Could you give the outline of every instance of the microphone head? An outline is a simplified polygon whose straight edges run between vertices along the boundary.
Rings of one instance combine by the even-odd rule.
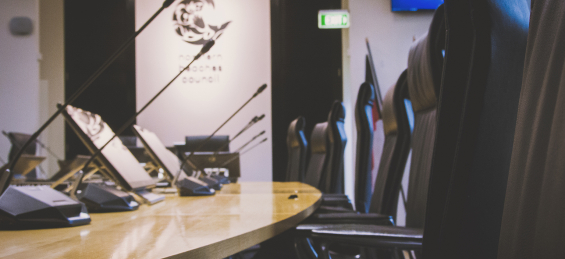
[[[166,8],[170,6],[175,0],[165,0],[163,3],[163,8]]]
[[[257,91],[253,96],[253,98],[255,97],[266,89],[267,85],[268,84],[263,84],[263,85],[259,87]]]
[[[259,136],[263,135],[266,131],[264,130],[259,134],[257,135]]]
[[[262,114],[261,116],[257,118],[257,122],[261,120],[265,117],[265,114]]]
[[[202,48],[200,52],[200,54],[204,54],[208,52],[212,47],[213,45],[214,47],[215,41],[213,40],[209,40]]]
[[[263,84],[257,91],[258,94],[262,92],[266,89],[267,85],[268,84]]]
[[[260,143],[262,143],[266,141],[267,141],[268,138],[263,139]]]

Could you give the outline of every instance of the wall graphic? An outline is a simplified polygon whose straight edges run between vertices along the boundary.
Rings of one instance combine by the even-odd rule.
[[[242,181],[270,181],[272,177],[271,124],[271,105],[270,8],[269,1],[257,0],[179,0],[163,11],[136,40],[136,54],[137,108],[141,107],[191,61],[209,39],[215,39],[216,43],[212,49],[198,60],[173,83],[137,120],[137,124],[152,131],[168,146],[172,145],[176,142],[183,142],[186,135],[208,135],[225,120],[255,92],[260,85],[267,83],[269,88],[255,99],[217,134],[233,136],[255,116],[265,114],[265,118],[232,142],[229,147],[234,151],[263,129],[269,140],[241,157]],[[163,1],[145,0],[136,0],[136,28],[140,27],[161,5]]]

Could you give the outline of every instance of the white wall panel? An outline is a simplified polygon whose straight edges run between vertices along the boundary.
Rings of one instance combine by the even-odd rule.
[[[40,115],[39,62],[40,56],[39,52],[38,7],[38,0],[1,0],[0,5],[0,130],[28,133],[33,133],[39,126]],[[9,23],[12,18],[19,16],[29,17],[33,23],[33,32],[29,35],[12,35],[9,30]],[[0,135],[0,157],[6,162],[11,144],[6,137]]]
[[[241,157],[242,181],[272,181],[271,108],[270,6],[267,0],[203,0],[203,9],[197,14],[203,18],[198,22],[213,26],[220,26],[230,21],[210,52],[194,63],[189,72],[185,72],[136,120],[139,125],[152,131],[168,146],[183,140],[186,135],[208,135],[225,120],[255,92],[260,85],[266,83],[270,86],[243,110],[217,134],[233,136],[256,115],[265,114],[265,119],[257,124],[229,145],[231,150],[236,149],[264,129],[269,140]],[[175,32],[174,12],[183,1],[176,1],[159,16],[136,40],[136,60],[137,108],[139,109],[186,65],[202,46],[189,43]],[[136,28],[140,27],[159,7],[163,1],[145,0],[136,0]],[[210,36],[214,31],[207,26],[204,35]]]

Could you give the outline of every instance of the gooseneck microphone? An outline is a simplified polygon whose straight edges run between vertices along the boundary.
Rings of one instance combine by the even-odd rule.
[[[267,141],[268,139],[269,138],[264,138],[264,139],[254,145],[248,149],[242,152],[241,152],[237,155],[223,163],[220,167],[223,167],[227,165],[233,161],[238,158],[242,155],[250,151],[259,145]],[[242,146],[241,148],[237,150],[239,150],[243,148]],[[253,141],[252,139],[250,142]]]
[[[253,125],[262,120],[265,116],[265,114],[260,115],[262,116],[256,116],[241,130],[232,138],[226,143],[217,149],[214,153],[215,154],[216,154],[226,147],[228,145],[234,140],[248,129],[252,127]]]
[[[0,178],[0,194],[1,196],[8,187],[13,176],[13,169],[25,150],[56,118],[66,107],[77,99],[107,68],[131,45],[139,34],[158,16],[161,12],[172,4],[175,0],[165,0],[160,8],[127,40],[123,45],[102,64],[100,68],[93,73],[79,88],[77,91],[72,94],[70,98],[67,99],[63,105],[59,106],[58,110],[35,132],[15,155],[13,161],[9,161],[9,171],[2,170]]]
[[[235,151],[235,152],[239,152],[248,145],[256,139],[265,133],[265,131],[263,131],[253,137],[252,139],[245,143],[245,144]]]
[[[237,110],[225,121],[210,135],[204,140],[203,140],[201,144],[184,159],[183,160],[180,166],[180,168],[179,173],[178,173],[176,178],[179,178],[178,177],[182,171],[182,169],[186,163],[189,163],[193,168],[197,168],[190,160],[194,153],[202,149],[219,130],[225,125],[237,114],[249,103],[256,97],[266,89],[267,85],[268,84],[263,84],[263,85],[259,87],[257,91],[255,92],[251,98],[250,98]]]
[[[158,97],[179,77],[182,73],[190,67],[190,65],[207,52],[208,52],[215,43],[215,41],[211,40],[204,45],[199,53],[194,57],[190,63],[186,66],[172,79],[155,95],[133,116],[124,123],[104,145],[97,150],[85,164],[82,170],[85,170],[89,165],[102,151],[105,147],[111,143],[113,139],[114,139],[120,134],[133,124],[138,115],[139,115]]]

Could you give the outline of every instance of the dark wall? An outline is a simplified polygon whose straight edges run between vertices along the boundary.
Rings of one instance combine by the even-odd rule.
[[[134,8],[134,0],[109,0],[87,1],[65,0],[65,96],[69,97],[100,67],[102,63],[118,49],[135,31]],[[72,105],[100,115],[109,125],[112,129],[117,130],[129,118],[135,114],[136,105],[135,70],[135,45],[133,44],[91,85]],[[66,157],[71,158],[78,154],[88,154],[86,147],[82,144],[74,132],[66,125],[65,133],[66,149]],[[130,129],[122,135],[133,135]]]
[[[322,9],[341,9],[341,0],[325,0],[305,1],[271,0],[272,69],[272,100],[273,154],[273,181],[283,181],[286,170],[287,157],[286,140],[286,133],[289,123],[297,117],[303,115],[306,119],[306,135],[308,139],[315,124],[327,120],[327,115],[334,100],[342,100],[342,77],[341,30],[337,29],[323,30],[317,28],[317,12]]]

